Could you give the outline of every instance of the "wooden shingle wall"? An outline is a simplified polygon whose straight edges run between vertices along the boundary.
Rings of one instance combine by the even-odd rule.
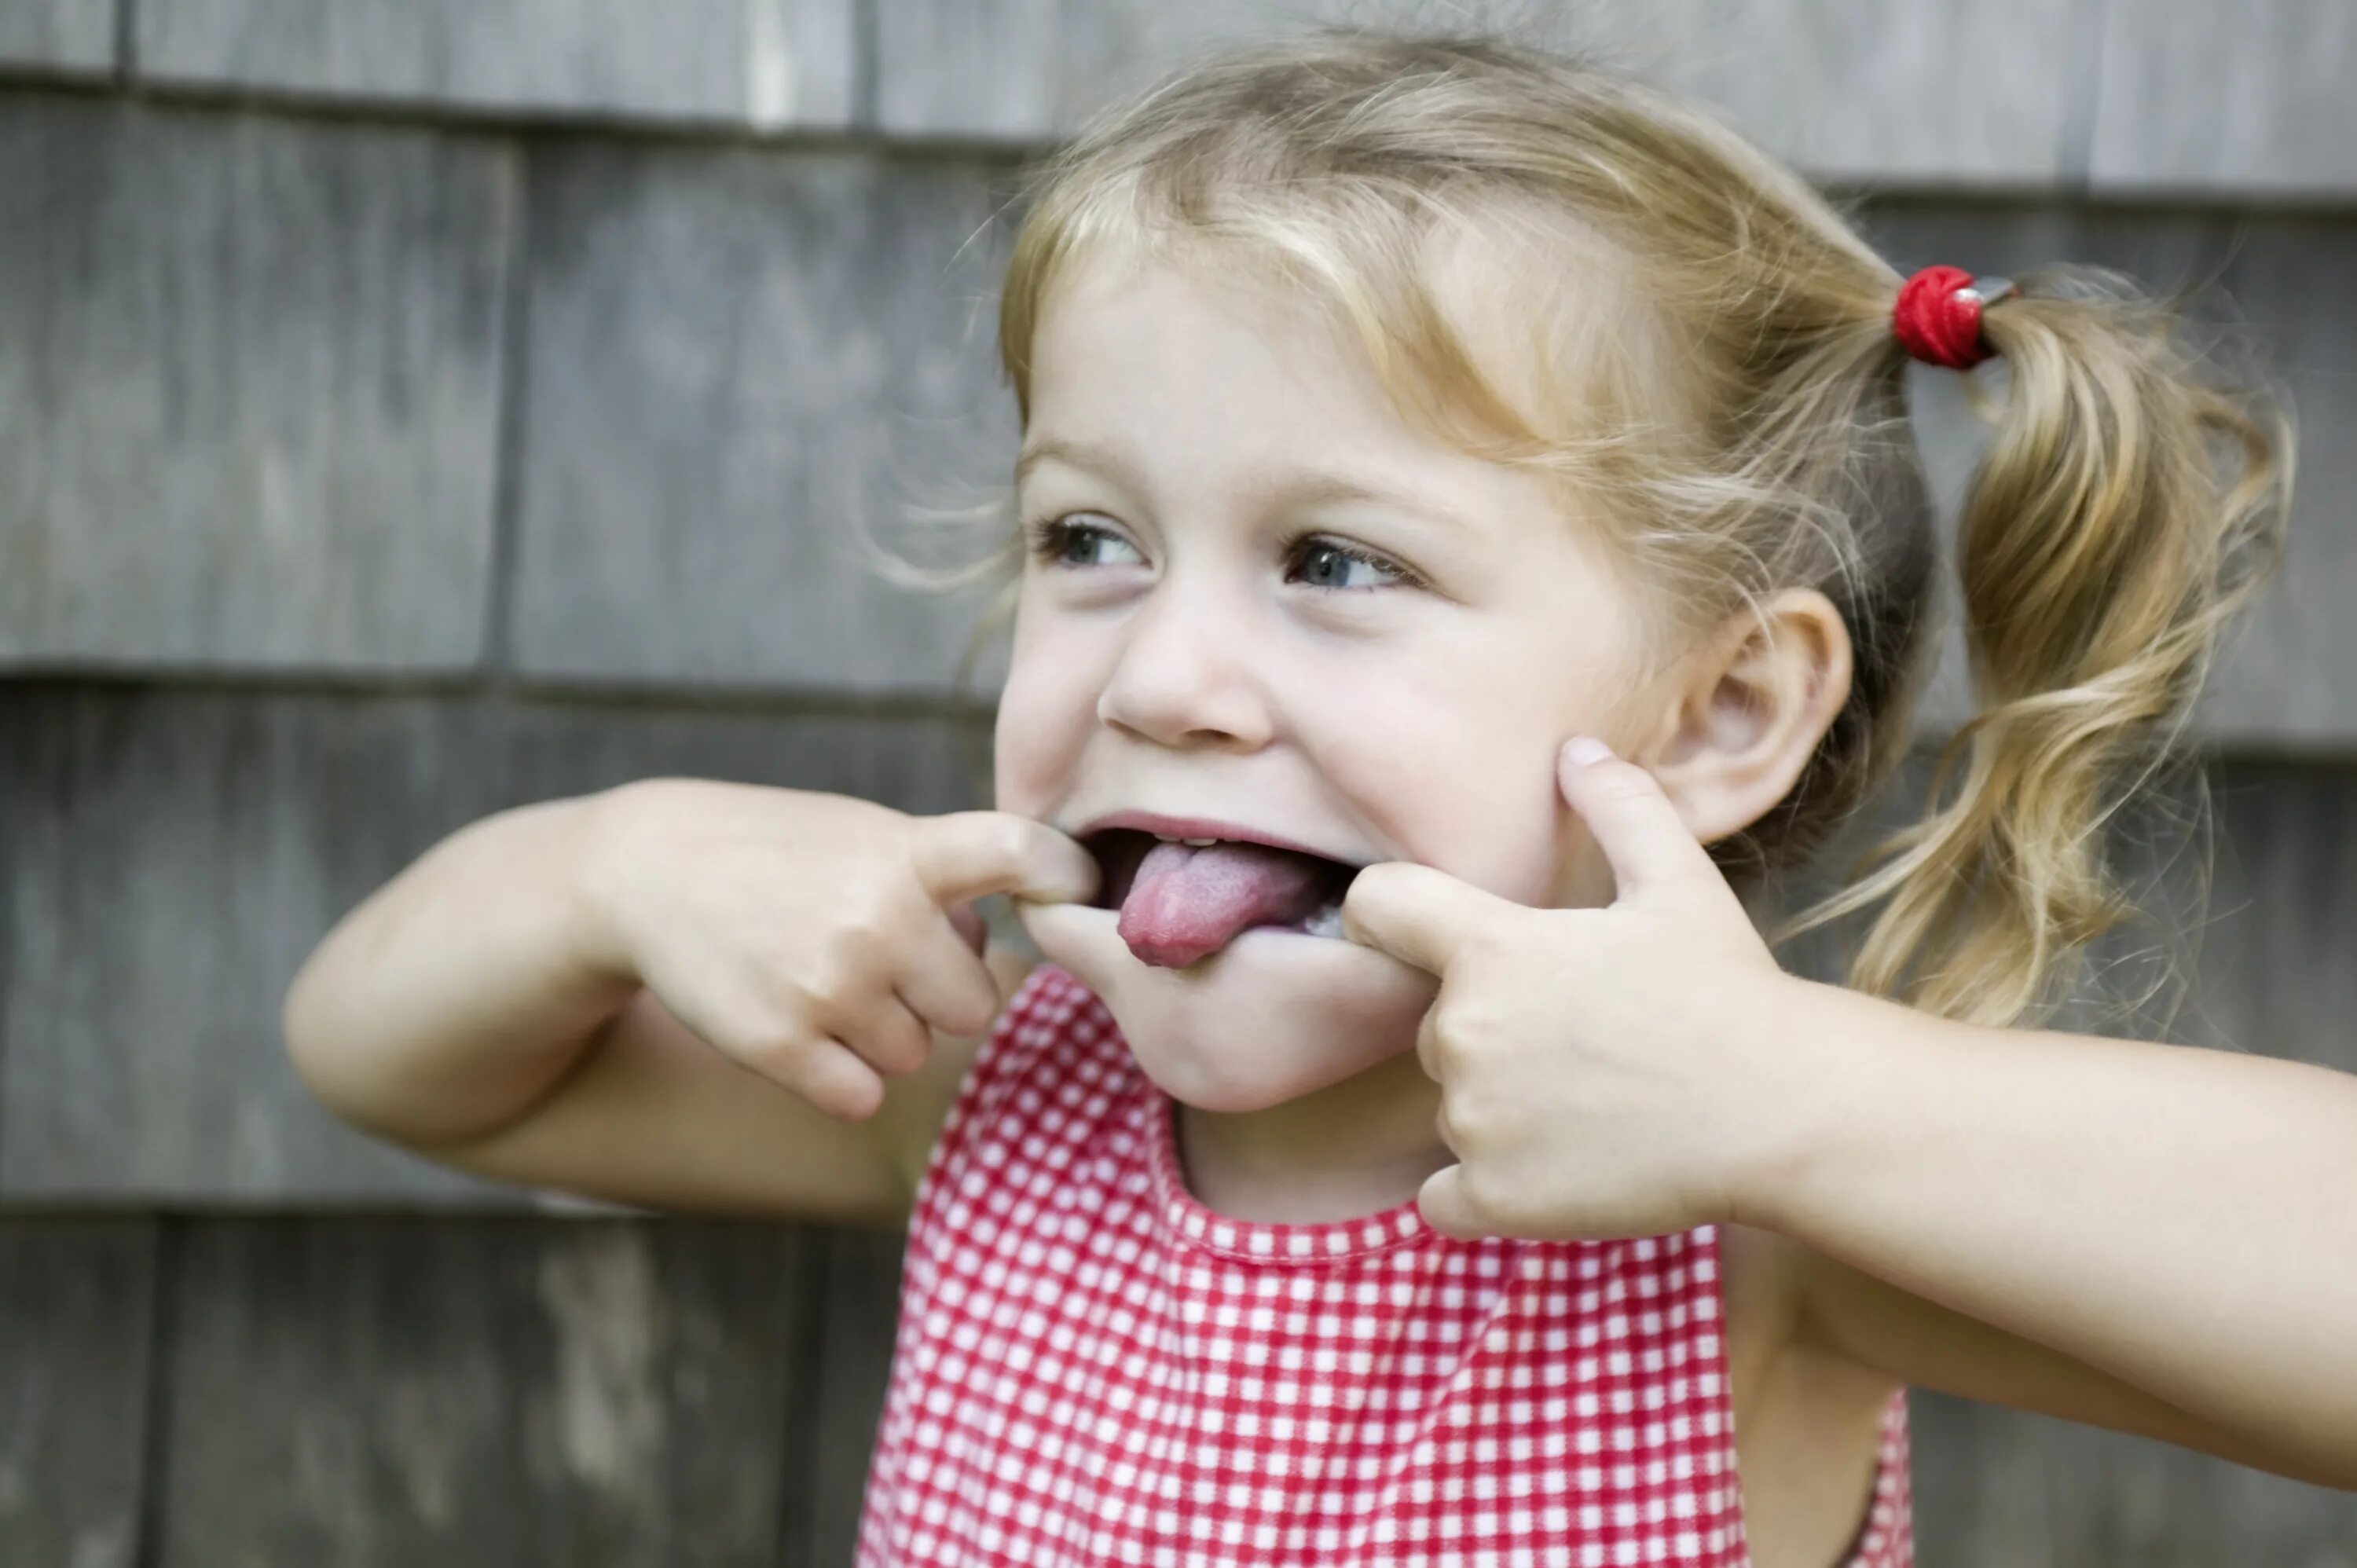
[[[1323,17],[1514,23],[1707,97],[1814,175],[1869,195],[1863,217],[1892,259],[2007,273],[2053,257],[2106,262],[2166,284],[2215,274],[2298,400],[2303,486],[2289,569],[2226,661],[2201,719],[2218,789],[2219,865],[2186,1036],[2357,1068],[2357,623],[2341,603],[2357,575],[2357,24],[2341,5],[2055,0],[1674,0],[1661,4],[990,0],[0,0],[0,1563],[114,1568],[266,1563],[843,1563],[891,1331],[893,1237],[629,1214],[465,1180],[355,1135],[317,1111],[284,1065],[274,1015],[287,977],[328,921],[439,835],[501,805],[672,771],[850,791],[923,811],[980,802],[987,714],[952,682],[978,598],[919,599],[882,580],[868,549],[896,519],[985,513],[1001,487],[1013,417],[991,370],[992,285],[1016,167],[1126,85],[1205,39]],[[2150,1445],[1923,1396],[1917,1472],[1926,1564],[2357,1563],[2357,1501]],[[1925,377],[1920,413],[1936,478],[1953,492],[1976,440],[1953,378]]]

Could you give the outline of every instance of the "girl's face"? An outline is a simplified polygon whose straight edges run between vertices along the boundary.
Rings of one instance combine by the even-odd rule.
[[[1554,782],[1556,748],[1576,733],[1627,745],[1643,722],[1641,605],[1623,569],[1539,478],[1469,456],[1401,418],[1360,350],[1308,302],[1221,276],[1146,265],[1079,272],[1045,309],[1032,346],[1031,412],[1018,469],[1018,504],[1030,545],[996,735],[997,805],[1044,821],[1118,859],[1123,835],[1098,831],[1108,817],[1142,812],[1169,836],[1264,837],[1350,865],[1415,860],[1526,905],[1598,902],[1609,884]],[[1208,1111],[1254,1111],[1318,1090],[1411,1047],[1435,983],[1391,959],[1338,938],[1259,926],[1184,967],[1146,963],[1130,950],[1113,908],[1026,905],[1022,918],[1039,949],[1105,999],[1147,1073],[1172,1097]]]

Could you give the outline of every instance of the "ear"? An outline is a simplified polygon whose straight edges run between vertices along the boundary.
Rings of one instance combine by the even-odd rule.
[[[1698,840],[1707,844],[1738,832],[1764,816],[1788,795],[1849,694],[1853,652],[1846,628],[1834,605],[1820,591],[1796,588],[1780,591],[1733,616],[1689,654],[1668,686],[1668,704],[1647,752],[1647,764]]]

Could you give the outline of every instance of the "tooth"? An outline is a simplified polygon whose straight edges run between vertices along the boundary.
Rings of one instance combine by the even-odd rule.
[[[1219,842],[1216,838],[1209,837],[1200,838],[1183,838],[1178,841],[1184,844],[1194,847],[1207,847]]]
[[[1343,936],[1339,906],[1330,904],[1322,907],[1309,917],[1302,928],[1305,933],[1318,937],[1339,939]]]

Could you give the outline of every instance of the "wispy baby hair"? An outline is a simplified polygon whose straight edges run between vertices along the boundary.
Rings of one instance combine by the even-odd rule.
[[[1620,545],[1674,626],[1699,631],[1780,587],[1817,587],[1839,608],[1856,647],[1851,693],[1790,798],[1717,854],[1739,875],[1794,866],[1885,779],[1902,754],[1931,637],[1939,543],[1904,402],[1905,353],[1891,329],[1900,277],[1808,184],[1703,112],[1610,73],[1504,42],[1340,32],[1249,47],[1195,63],[1100,122],[1048,163],[1015,245],[1002,301],[1001,355],[1028,420],[1030,347],[1040,313],[1074,266],[1117,255],[1223,259],[1314,290],[1356,335],[1399,407],[1475,454],[1560,478],[1568,501]],[[2255,392],[2217,383],[2170,310],[2111,274],[2061,267],[2024,276],[1982,323],[2010,384],[1963,510],[1957,568],[1978,708],[1942,753],[1929,815],[1894,838],[1804,921],[1866,917],[1850,981],[1956,1016],[2008,1021],[2048,1002],[2067,961],[2126,911],[2102,854],[2102,830],[2174,740],[2226,618],[2275,557],[2289,475],[2283,421]],[[1465,277],[1478,274],[1487,312],[1467,310]],[[1476,323],[1511,319],[1513,345]]]

